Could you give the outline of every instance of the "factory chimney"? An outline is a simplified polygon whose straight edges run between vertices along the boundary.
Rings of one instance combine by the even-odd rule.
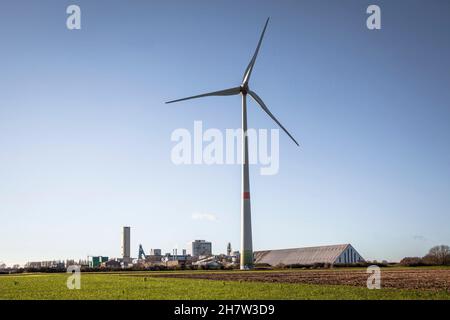
[[[122,255],[123,259],[125,262],[129,262],[131,260],[130,257],[130,251],[131,253],[130,246],[130,228],[129,226],[125,226],[123,227],[122,242]]]

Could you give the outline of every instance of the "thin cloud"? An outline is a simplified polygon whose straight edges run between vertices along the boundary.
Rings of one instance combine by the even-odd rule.
[[[422,235],[415,235],[414,234],[413,239],[417,241],[421,241],[425,242],[430,240],[428,239]]]
[[[201,220],[212,221],[216,221],[217,219],[217,218],[214,214],[206,213],[195,213],[193,214],[192,215],[192,219],[195,220]]]

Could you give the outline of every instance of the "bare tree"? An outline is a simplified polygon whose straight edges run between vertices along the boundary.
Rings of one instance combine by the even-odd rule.
[[[447,245],[441,245],[431,248],[430,250],[427,256],[427,257],[435,263],[439,265],[443,265],[450,264],[450,247]]]

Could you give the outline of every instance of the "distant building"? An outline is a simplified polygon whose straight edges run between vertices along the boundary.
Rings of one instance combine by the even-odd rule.
[[[100,267],[103,268],[116,269],[120,269],[121,267],[121,263],[119,261],[115,260],[111,260],[103,262],[102,262]]]
[[[191,265],[192,264],[192,260],[180,260],[176,259],[178,260],[169,260],[164,263],[166,267],[182,267],[187,265]]]
[[[227,255],[230,256],[231,256],[232,250],[231,243],[229,242],[227,246]]]
[[[151,249],[150,251],[150,255],[157,256],[162,256],[162,250],[160,249]]]
[[[207,261],[205,262],[198,262],[194,265],[203,266],[201,267],[206,267],[208,269],[219,269],[224,265],[217,261]]]
[[[81,267],[89,267],[89,261],[87,260],[82,260],[80,259],[77,264],[78,265]]]
[[[151,249],[150,251],[150,255],[146,255],[145,258],[145,262],[152,264],[156,264],[161,263],[162,258],[163,258],[161,249]]]
[[[190,255],[176,255],[166,254],[161,260],[162,263],[168,267],[183,266],[192,264],[192,256]]]
[[[235,263],[239,263],[240,261],[240,252],[238,251],[233,251],[231,254],[232,262]]]
[[[58,261],[54,260],[52,261],[48,261],[32,262],[28,262],[25,264],[25,268],[30,269],[50,269],[61,270],[65,269],[65,263],[62,261]]]
[[[219,256],[209,256],[200,260],[196,261],[193,263],[194,265],[206,267],[212,269],[218,269],[222,267],[224,263],[220,262],[227,256],[221,255]]]
[[[283,265],[312,265],[318,263],[325,263],[333,265],[336,264],[352,264],[364,261],[363,257],[349,244],[323,246],[288,249],[274,250],[258,251],[254,253],[255,263],[262,264],[267,264],[272,266]]]
[[[204,240],[196,240],[192,242],[192,256],[196,257],[203,256],[207,256],[212,255],[212,246],[211,242],[208,242]]]
[[[90,257],[89,258],[89,267],[92,268],[96,268],[100,267],[102,263],[106,262],[110,259],[108,257],[100,256],[92,256]]]
[[[65,265],[66,269],[67,268],[71,266],[76,265],[78,264],[74,261],[76,260],[71,259],[67,259],[69,260],[66,260]]]

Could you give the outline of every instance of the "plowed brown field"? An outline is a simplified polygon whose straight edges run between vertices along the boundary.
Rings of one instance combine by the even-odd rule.
[[[297,283],[310,284],[343,285],[357,286],[366,287],[369,275],[365,271],[347,270],[338,271],[334,270],[322,270],[318,271],[302,270],[297,271],[275,271],[265,272],[261,271],[247,272],[212,272],[194,273],[190,272],[182,273],[153,275],[161,277],[199,279],[230,281],[249,281],[279,283]],[[436,270],[429,269],[405,270],[400,269],[394,270],[388,270],[382,269],[381,274],[381,284],[382,288],[414,289],[445,290],[450,291],[450,269]]]

